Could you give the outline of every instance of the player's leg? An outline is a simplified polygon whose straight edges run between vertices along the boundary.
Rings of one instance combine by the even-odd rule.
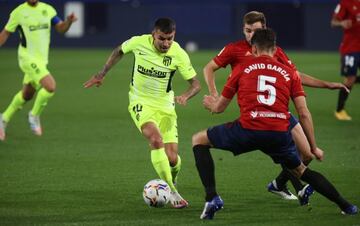
[[[159,126],[160,132],[162,136],[166,154],[167,156],[171,171],[171,175],[172,179],[171,184],[175,186],[181,167],[181,159],[178,153],[178,140],[177,121],[177,117],[174,109],[173,111],[161,112],[163,111],[157,111],[155,115],[153,116],[158,123],[159,121]],[[172,190],[171,193],[170,202],[174,208],[183,208],[188,206],[188,202],[181,196],[177,190]]]
[[[356,80],[357,76],[357,71],[360,66],[360,53],[356,53],[354,54],[348,54],[341,57],[341,73],[343,77],[344,75],[344,82],[343,80],[344,85],[348,87],[350,91]],[[345,109],[345,104],[347,99],[349,95],[350,94],[343,89],[340,89],[338,98],[337,107],[335,114],[335,117],[339,120],[343,120],[347,121],[352,119],[348,114]]]
[[[29,113],[29,120],[30,126],[35,135],[42,135],[42,129],[40,121],[40,116],[46,106],[51,98],[52,98],[55,92],[56,88],[56,84],[55,80],[51,74],[46,74],[39,82],[41,86],[41,87],[37,94],[33,107]]]
[[[215,180],[215,174],[214,163],[211,155],[210,150],[211,145],[207,135],[207,131],[203,130],[193,135],[192,139],[193,151],[195,159],[196,165],[200,178],[205,189],[206,196],[205,199],[206,200],[204,208],[200,216],[201,219],[213,219],[216,212],[223,208],[224,203],[220,196],[217,194]]]
[[[302,180],[310,184],[314,189],[316,191],[338,205],[341,210],[343,214],[348,214],[352,215],[358,213],[358,208],[354,205],[349,202],[342,197],[331,182],[326,179],[321,173],[311,170],[302,163],[291,171],[295,175]]]
[[[247,130],[243,129],[238,121],[233,122],[227,123],[209,128],[210,129],[201,131],[193,135],[192,139],[193,151],[196,165],[200,178],[205,189],[206,196],[205,197],[205,205],[202,213],[200,216],[201,219],[212,219],[217,211],[223,208],[224,202],[217,193],[215,179],[215,166],[210,151],[211,147],[218,149],[229,151],[236,155],[247,152],[251,150],[257,149],[250,145],[257,142],[251,139],[254,136]]]
[[[169,161],[171,170],[172,177],[174,185],[178,182],[177,181],[178,175],[181,169],[181,159],[178,153],[178,144],[176,143],[165,143],[165,151]]]
[[[165,147],[165,151],[167,155],[170,164],[173,181],[174,185],[176,183],[178,175],[180,171],[181,167],[181,159],[178,152],[178,141],[177,120],[177,116],[174,109],[166,112],[158,111],[156,113],[153,117],[159,122],[159,126],[160,132],[162,136]]]
[[[13,98],[11,102],[4,112],[0,115],[0,140],[4,140],[5,138],[5,132],[6,126],[10,121],[13,116],[17,111],[21,109],[26,102],[32,99],[36,91],[34,87],[29,83],[25,84],[24,83],[22,90],[17,93]],[[25,75],[24,81],[26,81],[26,77]]]
[[[162,179],[168,183],[172,191],[176,191],[176,189],[172,182],[172,179],[170,167],[169,163],[168,158],[165,151],[164,145],[160,131],[157,125],[153,122],[145,122],[141,127],[141,131],[144,137],[148,140],[151,150],[151,160],[156,172],[160,177]]]
[[[284,168],[283,169],[276,179],[269,183],[267,187],[269,192],[276,194],[283,198],[288,200],[292,200],[297,199],[287,188],[286,183],[290,180],[298,195],[300,204],[305,205],[307,204],[308,198],[304,200],[302,195],[299,195],[304,189],[306,185],[303,185],[300,180],[290,173],[288,169]],[[298,151],[303,161],[308,164],[312,160],[313,156],[310,150],[310,147],[301,126],[296,118],[292,114],[289,120],[290,124],[289,128],[291,132],[292,137],[296,145]]]
[[[149,144],[151,151],[151,160],[154,168],[160,178],[167,182],[172,190],[176,190],[175,186],[173,185],[170,167],[167,155],[166,154],[162,137],[158,126],[156,120],[157,120],[154,116],[157,110],[147,106],[139,102],[130,102],[128,109],[130,114],[135,124],[138,129],[147,140]]]

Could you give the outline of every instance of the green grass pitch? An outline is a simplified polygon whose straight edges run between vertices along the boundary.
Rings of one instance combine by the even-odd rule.
[[[232,120],[239,116],[235,101],[223,115],[210,115],[201,105],[202,97],[207,91],[202,74],[202,67],[217,53],[213,51],[202,51],[189,55],[203,85],[201,93],[189,102],[186,107],[177,106],[180,143],[179,147],[183,165],[178,184],[179,191],[190,203],[189,208],[179,210],[168,207],[157,209],[147,207],[142,198],[143,185],[148,181],[157,177],[151,165],[148,145],[133,124],[127,110],[128,100],[128,87],[131,77],[132,56],[127,56],[109,73],[102,88],[83,89],[82,85],[91,75],[101,69],[111,50],[65,49],[51,49],[49,69],[57,80],[57,92],[42,115],[44,135],[40,138],[32,135],[28,127],[26,116],[33,102],[28,103],[22,111],[18,112],[8,126],[6,142],[0,142],[0,225],[189,225],[242,225],[251,226],[344,225],[360,226],[360,216],[342,216],[336,206],[317,193],[311,197],[311,209],[299,206],[297,201],[284,201],[266,191],[266,184],[278,174],[280,167],[273,164],[270,158],[257,151],[234,158],[230,153],[212,151],[216,167],[218,190],[225,202],[224,209],[218,213],[213,221],[205,222],[198,219],[203,207],[203,190],[196,171],[191,146],[191,134],[209,126]],[[325,162],[312,161],[311,168],[318,170],[328,177],[345,197],[360,207],[360,86],[356,84],[347,103],[347,109],[353,118],[351,122],[337,122],[333,115],[338,95],[337,91],[306,88],[308,104],[313,116],[318,146],[325,151]],[[339,75],[339,58],[337,52],[289,52],[289,56],[301,71],[325,80],[342,81]],[[13,96],[21,87],[22,75],[18,67],[15,49],[0,49],[0,112],[5,109]],[[188,84],[176,75],[172,85],[178,95]],[[228,70],[218,71],[217,81],[220,90],[224,83]]]

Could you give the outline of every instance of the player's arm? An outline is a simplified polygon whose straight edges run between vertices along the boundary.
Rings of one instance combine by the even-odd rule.
[[[109,70],[121,59],[124,54],[121,48],[121,45],[116,48],[113,51],[107,60],[105,65],[104,65],[103,69],[91,77],[91,79],[84,83],[84,87],[87,88],[91,87],[94,85],[96,85],[98,87],[102,84],[103,80],[103,79]]]
[[[208,86],[209,94],[215,97],[219,96],[218,95],[218,93],[215,82],[215,71],[219,69],[220,67],[213,61],[215,60],[212,60],[208,62],[208,63],[203,69],[204,78],[207,85]]]
[[[344,89],[348,92],[350,92],[350,91],[344,84],[335,82],[330,82],[318,79],[306,74],[299,71],[298,70],[299,76],[300,74],[302,84],[305,86],[316,88],[320,88],[335,89]]]
[[[51,22],[55,24],[55,28],[57,32],[63,34],[67,32],[70,28],[73,22],[74,22],[78,19],[77,18],[73,12],[72,14],[68,15],[65,21],[59,20],[59,19],[56,15]]]
[[[11,33],[5,29],[4,28],[0,34],[0,47],[6,42]]]
[[[176,95],[175,99],[177,103],[182,105],[186,105],[187,101],[188,100],[197,94],[201,89],[200,81],[194,75],[194,77],[188,80],[186,81],[188,81],[190,85],[187,91],[182,94],[183,95],[177,96]]]
[[[306,100],[304,96],[298,96],[293,99],[297,113],[298,112],[299,116],[299,120],[308,141],[310,145],[311,151],[316,157],[317,159],[322,160],[323,158],[323,154],[322,150],[317,147],[314,131],[313,123],[311,114],[307,107]]]
[[[203,103],[204,107],[212,113],[221,113],[225,111],[231,101],[231,99],[229,99],[221,95],[220,97],[216,97],[209,95],[205,95],[203,99]]]

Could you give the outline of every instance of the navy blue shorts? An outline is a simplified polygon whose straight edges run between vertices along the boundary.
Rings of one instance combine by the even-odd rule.
[[[236,121],[227,123],[212,127],[207,130],[208,138],[214,148],[225,150],[229,151],[236,155],[256,150],[260,150],[271,157],[275,163],[281,164],[289,169],[293,169],[300,165],[301,161],[291,136],[290,131],[285,132],[271,131],[263,131],[244,129],[238,120]]]
[[[356,76],[357,74],[357,70],[360,69],[360,52],[354,52],[356,53],[351,53],[341,56],[341,75],[344,76]]]
[[[297,118],[291,113],[290,112],[289,125],[289,131],[291,131],[299,122]]]

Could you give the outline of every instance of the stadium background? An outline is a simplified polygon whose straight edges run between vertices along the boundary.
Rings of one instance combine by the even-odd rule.
[[[278,44],[284,48],[308,50],[337,50],[342,33],[337,29],[331,29],[330,24],[331,16],[337,2],[336,0],[269,0],[265,1],[251,0],[166,0],[84,0],[82,1],[49,1],[58,11],[59,16],[63,17],[66,3],[78,3],[83,4],[83,19],[78,22],[83,23],[84,31],[81,37],[64,39],[58,35],[53,36],[53,46],[70,47],[111,47],[135,34],[148,33],[151,29],[154,21],[157,17],[170,16],[177,22],[177,39],[183,46],[190,41],[196,42],[200,49],[221,49],[225,43],[236,40],[242,37],[242,18],[245,13],[251,10],[256,10],[264,12],[268,21],[268,26],[274,29],[278,34]],[[1,28],[6,23],[9,13],[17,4],[23,2],[18,0],[0,0],[0,24]],[[13,46],[17,43],[16,37],[12,37],[9,41]]]
[[[202,96],[207,94],[201,68],[228,42],[241,38],[242,16],[246,11],[255,9],[266,13],[269,25],[278,32],[279,42],[299,70],[324,80],[340,81],[338,48],[341,37],[341,29],[330,29],[331,14],[337,2],[332,0],[284,1],[212,1],[185,0],[109,1],[81,1],[84,5],[84,37],[76,38],[64,37],[54,32],[51,45],[49,67],[57,82],[57,92],[41,116],[44,135],[40,138],[33,136],[28,128],[27,114],[34,102],[27,103],[14,117],[7,127],[7,137],[5,142],[0,142],[0,225],[52,225],[57,226],[74,225],[167,225],[203,225],[199,218],[204,203],[202,186],[196,171],[191,145],[191,134],[210,126],[234,119],[239,115],[235,100],[222,115],[210,115],[202,106]],[[189,54],[203,86],[201,93],[189,101],[187,107],[177,106],[179,134],[180,139],[179,146],[183,165],[177,185],[181,194],[191,203],[189,208],[178,210],[168,207],[161,209],[151,209],[144,204],[142,196],[142,186],[148,181],[157,177],[151,163],[146,142],[131,121],[127,108],[127,97],[133,62],[133,55],[126,56],[109,73],[102,87],[85,90],[81,85],[93,74],[100,70],[114,47],[132,35],[150,32],[154,19],[160,16],[172,16],[178,23],[177,39],[184,47],[188,41],[196,41],[201,50]],[[213,151],[217,177],[217,185],[226,206],[211,223],[206,221],[206,225],[290,226],[359,226],[360,216],[342,216],[336,206],[317,193],[311,197],[311,206],[303,208],[298,203],[285,201],[267,192],[266,186],[281,170],[266,156],[258,151],[235,158],[229,153]],[[360,186],[360,110],[359,106],[360,90],[356,84],[347,103],[347,109],[353,118],[352,122],[339,122],[333,117],[338,91],[306,88],[308,107],[312,112],[318,145],[325,151],[325,162],[312,161],[311,168],[322,172],[334,183],[344,196],[360,207]],[[21,88],[22,74],[18,66],[16,46],[18,42],[18,34],[13,34],[5,45],[0,48],[0,111],[4,110],[15,93]],[[0,0],[0,27],[4,27],[11,9],[23,1],[13,0]],[[176,74],[173,81],[174,91],[178,94],[186,89],[187,84]],[[216,72],[219,90],[230,72],[228,68]],[[65,1],[48,1],[55,6],[62,18],[65,10]]]

